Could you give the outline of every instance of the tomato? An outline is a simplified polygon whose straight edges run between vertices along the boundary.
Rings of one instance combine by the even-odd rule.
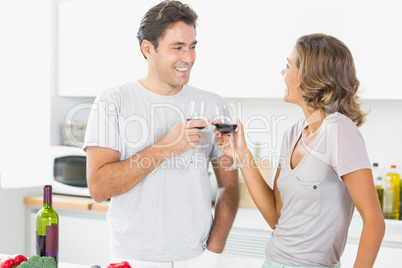
[[[23,255],[17,255],[14,257],[15,265],[19,265],[20,264],[24,261],[28,261],[27,257],[26,257]]]
[[[117,263],[112,263],[106,268],[131,268],[130,264],[128,262],[124,261]]]
[[[1,263],[0,268],[12,268],[15,264],[15,263],[14,259],[10,258],[8,258],[4,260]]]

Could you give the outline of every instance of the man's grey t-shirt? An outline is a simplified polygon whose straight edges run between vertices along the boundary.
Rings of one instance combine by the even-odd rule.
[[[266,248],[266,255],[273,260],[295,266],[327,266],[336,265],[339,261],[345,246],[349,226],[354,209],[354,204],[341,176],[360,169],[370,169],[371,167],[362,135],[353,122],[345,116],[336,112],[326,117],[323,122],[311,147],[306,147],[308,153],[296,167],[292,168],[290,164],[292,154],[298,139],[303,139],[302,132],[307,125],[306,118],[301,119],[291,128],[285,134],[281,150],[281,171],[277,183],[283,205],[278,223]]]
[[[164,262],[190,259],[201,254],[206,244],[213,219],[211,211],[212,192],[208,174],[208,162],[223,155],[215,146],[215,138],[213,127],[204,128],[200,145],[180,155],[168,158],[138,184],[127,192],[112,198],[107,216],[111,232],[111,258],[120,259],[134,259],[143,261]],[[85,140],[84,149],[88,146],[97,146],[109,148],[120,152],[120,162],[130,158],[130,162],[134,169],[150,166],[151,159],[138,159],[136,154],[158,141],[170,131],[175,124],[186,121],[190,100],[197,100],[211,103],[211,108],[223,104],[223,99],[217,95],[186,85],[175,95],[167,96],[156,94],[143,87],[139,82],[135,81],[103,92],[95,101],[89,118]],[[207,116],[213,118],[213,112],[209,109]]]

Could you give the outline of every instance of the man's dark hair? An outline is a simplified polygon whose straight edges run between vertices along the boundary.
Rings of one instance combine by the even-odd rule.
[[[141,22],[139,29],[137,33],[137,38],[139,42],[140,46],[144,40],[150,41],[153,45],[156,50],[158,46],[158,39],[163,36],[166,29],[176,22],[182,21],[188,25],[193,25],[195,29],[197,25],[196,22],[198,17],[194,10],[187,5],[182,3],[179,1],[172,1],[168,0],[164,1],[153,7],[145,14]]]

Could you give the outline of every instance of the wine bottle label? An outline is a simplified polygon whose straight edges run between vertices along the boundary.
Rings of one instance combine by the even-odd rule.
[[[46,256],[50,256],[54,257],[58,255],[58,240],[59,234],[58,225],[49,225],[47,226],[46,227]]]

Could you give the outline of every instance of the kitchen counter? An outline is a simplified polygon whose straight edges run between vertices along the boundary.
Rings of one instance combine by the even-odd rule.
[[[262,265],[265,254],[265,246],[271,235],[272,231],[259,212],[256,208],[239,208],[237,215],[227,241],[225,249],[223,253],[223,264],[222,268],[230,267],[231,268],[258,268]],[[60,212],[58,216],[64,217],[65,240],[69,239],[76,228],[85,228],[82,226],[87,226],[87,234],[93,233],[95,237],[87,237],[85,241],[91,241],[94,247],[98,247],[98,254],[100,249],[104,250],[102,255],[108,255],[108,227],[106,221],[106,214],[109,204],[109,200],[98,204],[92,198],[57,195],[53,195],[53,207]],[[381,248],[374,267],[378,268],[387,267],[392,267],[392,263],[395,263],[402,250],[402,221],[386,220],[386,231]],[[341,259],[344,267],[352,267],[356,256],[361,232],[363,225],[359,212],[355,211],[349,230],[347,245]],[[25,197],[24,204],[31,208],[32,218],[42,205],[42,196]],[[67,262],[78,262],[82,263],[83,256],[76,255],[72,256],[63,260]],[[85,262],[88,264],[95,264],[93,260],[98,260],[100,255],[96,254],[92,259]],[[103,267],[105,267],[106,259],[99,263]],[[75,240],[71,240],[71,245],[76,244]],[[77,249],[77,254],[84,249]],[[100,228],[96,230],[93,228]]]
[[[72,196],[53,194],[52,199],[52,204],[53,208],[58,209],[63,209],[83,211],[88,211],[107,212],[109,205],[110,201],[106,201],[98,203],[91,198],[87,197],[82,197]],[[30,206],[37,206],[42,207],[43,200],[43,196],[34,196],[32,197],[28,197],[24,198],[24,204]]]

